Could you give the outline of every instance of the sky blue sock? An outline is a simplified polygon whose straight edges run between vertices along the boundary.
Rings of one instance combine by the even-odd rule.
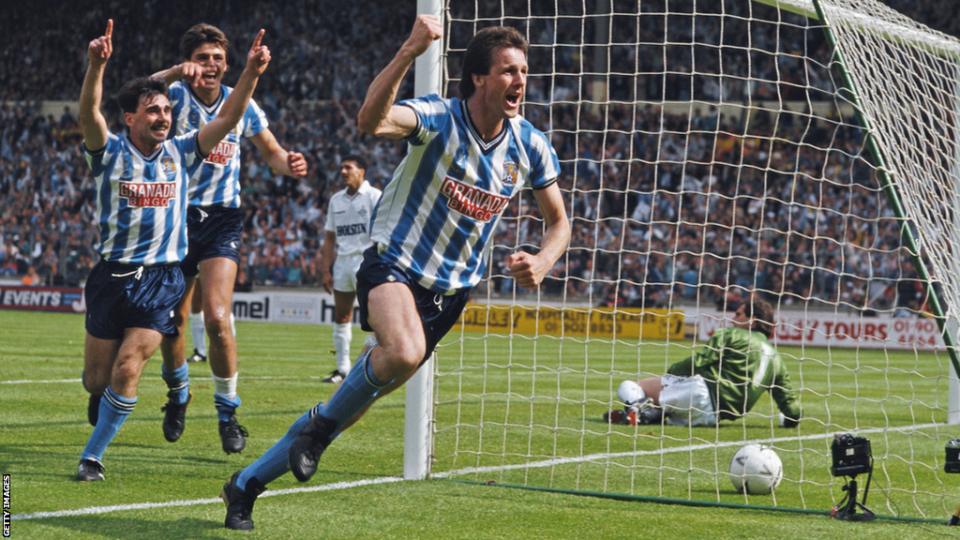
[[[393,381],[381,382],[374,376],[369,360],[372,349],[361,356],[341,385],[328,402],[320,409],[319,414],[325,418],[335,421],[338,427],[338,431],[343,431],[339,428],[350,420],[353,416],[374,399],[382,388],[388,385]]]
[[[254,462],[243,469],[238,477],[236,485],[241,489],[245,489],[246,484],[251,478],[255,478],[265,486],[289,471],[288,455],[290,446],[310,419],[323,404],[319,404],[293,422],[285,435]]]
[[[241,398],[236,394],[232,400],[220,394],[214,394],[215,404],[219,421],[227,421],[234,415],[236,410],[241,404]]]
[[[137,401],[136,397],[130,399],[115,394],[109,386],[104,393],[100,404],[98,421],[80,459],[94,459],[101,462],[104,451],[115,436],[126,419],[132,411]]]
[[[174,370],[168,370],[167,365],[162,365],[161,375],[170,390],[168,393],[168,398],[171,403],[179,405],[187,401],[189,393],[189,381],[188,364],[185,362],[181,367]]]

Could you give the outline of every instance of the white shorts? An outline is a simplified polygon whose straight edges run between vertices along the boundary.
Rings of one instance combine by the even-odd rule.
[[[701,376],[682,377],[671,375],[665,375],[661,377],[662,388],[659,399],[660,404],[663,408],[667,423],[680,426],[717,426],[717,418],[709,391],[705,381]]]
[[[335,291],[346,292],[356,292],[356,275],[363,260],[363,254],[359,253],[354,255],[339,256],[335,259],[333,267],[333,287]]]

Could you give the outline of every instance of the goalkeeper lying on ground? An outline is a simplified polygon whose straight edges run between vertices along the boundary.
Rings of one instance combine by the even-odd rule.
[[[608,422],[631,424],[655,424],[665,420],[667,424],[687,426],[714,426],[721,420],[734,420],[746,414],[765,392],[770,392],[781,412],[781,425],[794,428],[800,421],[801,411],[784,362],[768,339],[773,333],[776,323],[773,306],[754,295],[740,304],[733,319],[733,326],[717,331],[704,346],[688,358],[672,365],[664,376],[624,381],[618,389],[618,396],[626,405],[624,411],[611,411],[604,416]]]

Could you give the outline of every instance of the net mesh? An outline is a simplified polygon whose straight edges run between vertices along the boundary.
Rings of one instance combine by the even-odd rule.
[[[842,498],[844,479],[831,476],[831,444],[835,433],[851,432],[871,439],[875,466],[872,505],[879,513],[939,518],[956,507],[951,478],[943,473],[943,446],[955,435],[947,425],[949,360],[926,309],[922,285],[854,111],[852,94],[845,90],[823,31],[810,5],[798,0],[770,6],[758,2],[616,1],[597,2],[451,2],[444,8],[445,93],[454,97],[465,44],[479,28],[502,24],[518,28],[531,43],[524,117],[548,135],[562,163],[561,186],[573,233],[570,247],[537,292],[517,288],[503,260],[515,250],[536,251],[544,226],[531,192],[515,198],[502,217],[485,280],[476,288],[462,322],[437,351],[433,475],[578,490],[828,510]],[[952,251],[955,243],[957,40],[927,29],[872,1],[829,1],[823,5],[844,54],[925,260],[952,318],[957,290]],[[798,428],[781,428],[776,404],[766,397],[741,418],[712,427],[615,424],[603,420],[603,413],[624,407],[616,393],[621,381],[655,377],[704,346],[714,330],[731,324],[735,304],[753,293],[771,302],[780,320],[773,341],[785,361],[805,417]],[[733,454],[748,442],[772,446],[783,463],[783,482],[771,496],[736,493],[727,473]]]

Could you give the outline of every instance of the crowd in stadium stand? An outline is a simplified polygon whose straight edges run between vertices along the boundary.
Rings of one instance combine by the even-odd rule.
[[[817,145],[784,144],[770,154],[763,141],[771,139],[771,123],[756,121],[744,137],[730,124],[716,136],[707,131],[696,133],[685,146],[679,143],[686,126],[716,121],[709,112],[692,118],[647,107],[639,113],[637,133],[608,131],[605,148],[599,135],[579,134],[579,146],[572,145],[573,135],[557,135],[554,142],[565,168],[560,183],[568,191],[574,234],[569,254],[548,278],[544,291],[605,305],[662,306],[677,300],[718,301],[729,285],[769,292],[788,305],[812,298],[886,311],[917,299],[912,267],[900,246],[899,232],[866,161],[860,157],[862,140],[858,129],[844,124],[831,133],[810,130],[814,136],[843,140],[847,152],[816,151]],[[351,120],[359,103],[328,102],[295,110],[272,125],[279,141],[307,153],[311,172],[299,181],[273,173],[252,147],[243,149],[246,159],[241,178],[246,216],[240,285],[319,285],[318,258],[327,198],[338,188],[339,157],[356,151],[372,157],[367,179],[381,187],[404,151],[402,144],[360,136]],[[0,147],[0,276],[24,276],[32,265],[45,283],[81,284],[95,261],[96,233],[92,179],[81,153],[75,120],[67,112],[60,119],[31,115],[28,107],[2,107],[3,143]],[[512,285],[502,265],[504,257],[517,246],[538,244],[539,224],[529,197],[505,212],[493,258],[493,292],[510,294]],[[777,133],[786,139],[803,140],[804,125],[797,119],[791,133]],[[602,118],[583,116],[580,122],[587,133]],[[553,112],[561,118],[573,112],[560,108]]]
[[[879,311],[921,306],[915,270],[901,246],[900,233],[865,159],[862,136],[850,118],[810,125],[802,114],[757,118],[745,126],[742,117],[723,118],[713,107],[682,113],[654,107],[613,106],[600,115],[558,102],[576,92],[556,78],[548,96],[547,81],[531,79],[526,114],[536,126],[550,130],[564,170],[560,181],[567,194],[574,233],[570,250],[543,285],[546,294],[586,300],[596,305],[664,306],[676,301],[721,302],[731,289],[755,289],[786,304],[817,300]],[[258,28],[265,27],[274,59],[256,94],[282,147],[305,153],[311,172],[300,181],[274,174],[250,145],[243,149],[245,163],[241,178],[246,219],[238,291],[261,285],[319,285],[318,257],[328,197],[339,188],[339,157],[356,152],[369,157],[368,179],[381,188],[405,152],[404,144],[360,135],[354,119],[368,83],[406,35],[415,5],[411,0],[394,1],[388,14],[375,4],[305,1],[255,4],[148,0],[135,4],[114,3],[108,9],[95,2],[56,3],[49,11],[7,5],[10,46],[4,48],[0,87],[0,161],[0,277],[52,284],[81,285],[95,262],[96,231],[92,179],[82,153],[76,119],[68,109],[59,117],[39,115],[33,103],[11,104],[16,99],[76,100],[83,72],[83,46],[109,16],[115,19],[116,58],[107,72],[106,95],[112,95],[126,76],[152,73],[179,61],[178,40],[182,30],[201,19],[220,26],[235,43],[248,43]],[[665,93],[675,100],[775,96],[778,88],[763,83],[744,86],[740,77],[645,77],[642,88],[611,80],[611,96],[661,99]],[[514,289],[502,259],[518,246],[536,246],[540,223],[529,195],[506,210],[493,253],[490,288],[494,294],[511,294]],[[640,71],[661,71],[657,58],[696,59],[705,71],[712,60],[726,63],[725,73],[737,74],[737,59],[709,58],[707,48],[667,55],[645,53]],[[802,84],[828,90],[830,77],[806,66],[781,66],[807,75]],[[556,32],[575,43],[579,30],[559,20]],[[679,43],[692,32],[680,22],[667,24]],[[701,35],[719,31],[706,16],[695,30]],[[764,62],[745,58],[741,67],[763,71]],[[556,58],[559,66],[574,60],[561,47]],[[32,27],[41,29],[33,39],[16,39]],[[114,131],[121,129],[115,109],[108,109]],[[655,24],[642,32],[649,43],[658,30]],[[786,37],[786,42],[803,48],[803,37]],[[549,42],[551,37],[531,34],[533,42]],[[412,96],[412,77],[400,95]],[[627,62],[631,53],[613,56],[614,61]],[[910,1],[895,6],[910,15]],[[231,61],[235,67],[241,51],[231,50]],[[770,148],[771,139],[793,142]],[[682,74],[684,66],[667,67]]]

